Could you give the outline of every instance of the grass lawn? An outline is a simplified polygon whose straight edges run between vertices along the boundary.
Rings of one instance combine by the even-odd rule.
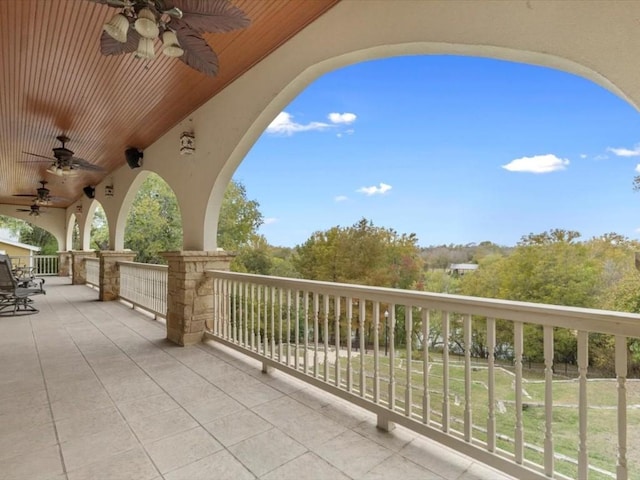
[[[616,469],[617,443],[617,383],[615,379],[590,379],[588,383],[588,432],[587,443],[590,469],[589,480],[616,478],[597,469],[613,473]],[[553,439],[556,471],[576,479],[579,438],[578,405],[579,382],[556,376],[553,383]],[[545,385],[540,371],[529,371],[525,368],[523,372],[523,403],[528,404],[522,413],[526,459],[539,464],[543,462],[545,419],[544,397]],[[495,367],[495,407],[497,445],[507,452],[514,453],[515,409],[515,376],[509,368]],[[626,384],[627,392],[627,456],[629,479],[640,479],[640,450],[633,447],[640,441],[640,380],[628,380]],[[471,406],[474,439],[485,443],[489,407],[488,386],[488,371],[485,365],[475,361],[472,371]],[[449,417],[450,429],[463,431],[465,402],[464,363],[457,357],[451,359],[449,366]],[[438,427],[442,420],[444,394],[443,387],[443,366],[441,356],[432,353],[429,371],[430,414],[432,426]],[[423,362],[414,360],[411,364],[411,414],[418,419],[422,419],[423,379]],[[404,413],[407,382],[407,364],[403,351],[396,351],[394,371],[395,379],[395,408]],[[389,358],[380,354],[380,398],[388,403],[390,370]],[[360,393],[360,356],[354,352],[351,361],[351,372],[353,392]],[[364,361],[367,395],[373,397],[373,355],[365,354]],[[346,357],[339,357],[341,381],[346,383],[349,362]],[[335,377],[335,364],[329,368],[331,382]],[[323,352],[318,352],[319,358],[323,362]],[[319,371],[322,376],[322,366]]]

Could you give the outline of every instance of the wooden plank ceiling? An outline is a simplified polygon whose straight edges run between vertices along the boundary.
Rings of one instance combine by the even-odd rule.
[[[161,55],[150,61],[138,60],[130,54],[106,57],[100,54],[99,40],[103,25],[118,11],[109,6],[85,0],[0,0],[0,204],[30,205],[32,198],[12,195],[34,193],[41,180],[46,180],[52,196],[62,198],[53,205],[64,208],[80,197],[84,186],[97,184],[112,171],[125,164],[123,151],[131,145],[144,149],[253,65],[334,5],[338,0],[231,0],[232,4],[243,10],[252,22],[248,28],[230,33],[206,34],[205,38],[219,57],[220,71],[217,77],[209,77],[188,67],[181,61]],[[22,152],[31,152],[53,159],[52,148],[60,146],[55,137],[63,133],[70,138],[67,146],[75,155],[103,168],[102,173],[83,171],[76,177],[59,177],[45,172],[51,164]]]

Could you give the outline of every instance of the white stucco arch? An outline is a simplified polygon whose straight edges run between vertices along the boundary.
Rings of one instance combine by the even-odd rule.
[[[135,172],[137,173],[129,185],[121,200],[116,219],[114,224],[109,223],[110,239],[110,245],[113,250],[119,251],[124,250],[124,239],[127,220],[131,206],[141,185],[152,172],[152,171],[146,169]]]
[[[10,217],[20,219],[45,230],[52,234],[58,243],[58,249],[62,250],[66,247],[65,242],[65,235],[64,222],[65,210],[60,208],[53,208],[49,207],[43,208],[41,216],[35,217],[29,216],[28,212],[16,212],[16,205],[0,204],[0,215],[4,215]],[[26,208],[22,206],[19,208]]]
[[[225,94],[233,95],[241,102],[254,95],[252,109],[256,114],[253,119],[247,119],[242,135],[217,174],[208,199],[203,224],[214,228],[203,228],[203,248],[207,250],[216,248],[215,229],[224,192],[233,174],[257,139],[277,114],[313,81],[330,71],[363,61],[403,55],[460,55],[491,58],[553,68],[583,77],[605,88],[629,103],[637,109],[638,105],[622,89],[596,70],[568,58],[550,52],[513,48],[518,43],[518,37],[505,38],[504,45],[482,43],[477,39],[469,43],[456,43],[428,41],[426,39],[435,37],[432,30],[416,24],[415,18],[410,22],[415,28],[389,30],[385,29],[378,30],[380,18],[368,10],[384,10],[388,5],[374,1],[368,4],[367,12],[378,20],[367,24],[355,26],[353,32],[348,26],[363,10],[352,11],[353,17],[343,11],[344,18],[328,18],[342,9],[346,11],[358,7],[348,0],[334,8],[330,12],[245,75],[209,103],[220,102]],[[396,11],[408,7],[402,18],[408,22],[410,13],[420,19],[416,11],[432,11],[434,3],[442,6],[441,2],[409,2],[405,5],[394,2],[394,12],[389,12],[389,16],[398,16]],[[319,52],[312,40],[325,19],[333,35],[337,34],[330,47]],[[291,78],[277,78],[276,70],[282,66],[294,63],[294,57],[299,62],[290,69]],[[461,39],[471,35],[456,28],[442,36]],[[269,93],[261,92],[257,84],[264,83],[266,78],[274,79],[274,84],[264,87]],[[444,10],[457,9],[449,4]],[[488,32],[477,32],[479,37]],[[241,92],[244,82],[247,90]],[[344,28],[335,28],[342,23]],[[247,108],[243,101],[242,109]],[[559,52],[561,45],[556,45]],[[206,110],[207,104],[201,110]]]
[[[607,26],[615,25],[623,32],[638,31],[636,18],[640,17],[640,5],[623,2],[581,2],[580,19],[572,2],[538,2],[512,1],[452,2],[444,0],[391,2],[387,0],[342,0],[325,14],[230,84],[221,92],[191,114],[144,151],[143,168],[161,175],[176,194],[182,216],[184,250],[215,250],[219,212],[225,189],[234,172],[254,143],[275,116],[315,79],[332,70],[361,61],[399,55],[430,54],[449,54],[487,57],[550,67],[585,77],[619,96],[636,108],[640,105],[640,84],[628,65],[637,65],[636,48],[628,42],[629,35],[614,35]],[[144,179],[141,171],[129,169],[126,164],[96,188],[96,198],[101,200],[109,221],[111,249],[121,250],[124,246],[124,229],[129,208],[139,185]],[[179,137],[184,130],[194,132],[196,139],[196,154],[181,156],[179,150]],[[113,198],[102,199],[104,185],[113,184],[116,194]]]
[[[67,217],[66,224],[66,248],[62,249],[61,247],[61,251],[66,250],[71,250],[73,246],[73,232],[74,226],[77,221],[77,217],[75,213],[69,213]],[[79,221],[77,225],[80,225]]]
[[[99,204],[98,200],[92,199],[88,203],[87,208],[83,210],[83,216],[79,222],[80,232],[80,236],[81,250],[88,251],[86,250],[91,250],[90,245],[90,239],[91,227],[95,211]]]

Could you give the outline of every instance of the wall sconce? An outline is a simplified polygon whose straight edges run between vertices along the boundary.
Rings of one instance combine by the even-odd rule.
[[[77,205],[76,208],[76,214],[78,215],[82,215],[83,209],[82,210],[82,205]]]
[[[180,137],[180,155],[190,155],[195,153],[195,135],[191,132],[183,132]]]
[[[105,186],[105,196],[108,197],[113,197],[114,195],[114,189],[113,185],[109,185]]]

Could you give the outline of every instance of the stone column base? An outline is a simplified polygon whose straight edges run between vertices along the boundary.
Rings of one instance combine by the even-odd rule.
[[[135,257],[136,253],[129,250],[125,251],[99,251],[100,270],[99,279],[99,301],[111,301],[119,298],[120,290],[120,274],[118,262],[125,261],[132,261]]]
[[[58,251],[58,276],[67,277],[71,275],[71,251]]]
[[[87,258],[96,258],[97,254],[95,251],[71,251],[72,263],[72,284],[77,285],[86,285],[86,266],[84,260]]]
[[[167,324],[167,339],[181,346],[193,345],[202,341],[206,323],[213,318],[213,281],[205,275],[205,270],[223,270],[228,271],[235,254],[222,251],[180,251],[162,253],[168,262],[168,275]]]

